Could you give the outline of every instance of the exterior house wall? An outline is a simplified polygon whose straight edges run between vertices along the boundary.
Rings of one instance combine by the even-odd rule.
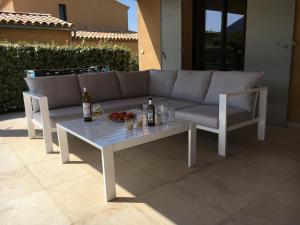
[[[192,69],[192,18],[182,21],[181,20],[183,12],[187,14],[192,13],[192,0],[187,0],[183,1],[179,0],[155,0],[151,1],[143,0],[138,0],[138,24],[139,46],[139,63],[141,69],[149,69],[153,68],[160,69],[180,69],[182,64],[184,69]],[[184,51],[182,58],[182,47]],[[164,56],[160,55],[163,51]]]
[[[161,27],[160,10],[161,6],[160,4],[160,0],[137,0],[138,6],[138,33],[139,39],[138,43],[139,53],[139,64],[140,70],[153,69],[161,69]]]
[[[265,73],[263,84],[269,87],[268,110],[268,118],[270,123],[281,125],[287,125],[288,96],[289,92],[289,84],[291,64],[293,31],[294,19],[294,12],[295,0],[263,0],[253,0],[248,1],[247,16],[246,48],[245,59],[245,70],[250,71],[264,71]]]
[[[181,31],[182,23],[181,19],[182,19],[181,13],[182,11],[181,4],[181,0],[161,0],[161,47],[163,55],[162,56],[162,68],[167,70],[172,69],[182,69],[181,64],[182,64],[181,60],[182,50],[182,35]]]
[[[59,18],[59,13],[58,4],[66,4],[66,11],[67,21],[73,23],[75,28],[91,30],[105,29],[112,30],[121,30],[128,31],[128,7],[114,0],[89,0],[85,1],[63,0],[53,0],[49,1],[33,0],[4,0],[0,2],[0,10],[4,11],[17,12],[44,13],[48,13],[55,17]],[[72,40],[71,33],[70,31],[49,30],[45,29],[41,30],[33,29],[23,29],[20,27],[13,28],[1,28],[3,32],[0,35],[0,40],[5,39],[12,42],[21,41],[47,43],[54,41],[59,44],[63,44],[67,41],[77,43],[81,43],[82,40]],[[129,48],[137,54],[138,52],[138,45],[137,41],[121,41],[113,40],[108,42],[118,45],[123,45]],[[92,45],[100,43],[98,40],[86,40],[85,42]]]
[[[67,17],[68,22],[74,23],[77,27],[84,28],[97,29],[102,28],[124,30],[128,30],[128,7],[116,1],[112,0],[87,0],[83,1],[65,0],[53,0],[49,1],[35,0],[8,0],[0,9],[4,11],[24,12],[41,13],[48,13],[55,17],[59,17],[58,4],[65,4]],[[13,10],[11,9],[13,4]]]
[[[297,1],[296,6],[295,22],[294,35],[294,39],[296,46],[294,46],[293,53],[292,70],[290,86],[289,103],[289,107],[288,120],[293,123],[294,122],[300,123],[300,62],[300,10],[300,1]]]
[[[24,41],[32,43],[36,42],[39,43],[49,43],[54,42],[60,44],[64,44],[67,42],[65,41],[71,42],[71,31],[61,30],[55,30],[35,29],[13,28],[1,28],[0,26],[0,40],[7,40],[13,42],[17,42],[21,40]]]
[[[14,10],[14,6],[13,1],[9,0],[5,0],[0,3],[0,9],[3,11],[13,12]],[[4,5],[1,6],[1,4],[2,4]]]

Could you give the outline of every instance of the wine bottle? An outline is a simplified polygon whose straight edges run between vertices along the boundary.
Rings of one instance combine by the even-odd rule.
[[[147,118],[148,126],[155,126],[155,107],[152,102],[152,98],[149,98],[148,101],[147,112],[146,110]]]
[[[83,110],[83,114],[84,120],[85,122],[89,122],[92,121],[92,117],[91,102],[89,93],[88,93],[86,88],[83,88],[82,100]]]

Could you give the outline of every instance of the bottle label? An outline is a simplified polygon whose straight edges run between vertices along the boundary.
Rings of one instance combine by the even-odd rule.
[[[91,104],[89,103],[83,103],[83,116],[86,117],[91,117]]]
[[[154,115],[153,114],[153,110],[148,110],[147,113],[147,117],[149,122],[153,122],[154,120],[153,121]]]

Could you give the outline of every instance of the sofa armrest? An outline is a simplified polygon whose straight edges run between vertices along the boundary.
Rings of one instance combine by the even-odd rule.
[[[39,104],[41,114],[42,124],[43,128],[44,127],[46,126],[47,128],[50,127],[50,118],[49,113],[48,100],[47,96],[41,95],[36,93],[28,92],[23,92],[24,103],[25,109],[26,118],[28,119],[32,119],[33,117],[32,99],[38,100]]]
[[[31,92],[23,92],[24,103],[25,107],[25,111],[27,114],[26,108],[26,106],[28,111],[30,109],[32,111],[33,111],[32,106],[32,99],[38,100],[41,113],[43,113],[45,111],[49,111],[48,103],[48,99],[47,96],[46,96],[39,94]]]
[[[255,93],[256,93],[256,95],[253,107],[253,119],[255,116],[257,106],[258,98],[259,100],[259,117],[261,117],[262,111],[266,111],[267,97],[268,91],[268,87],[261,87],[259,88],[255,88],[242,91],[226,93],[222,94],[219,95],[219,103],[221,104],[221,96],[226,96],[226,102],[228,98],[235,96],[248,94]],[[264,116],[266,116],[266,112],[264,112]],[[225,98],[223,97],[222,97],[223,100]]]
[[[32,99],[36,99],[39,103],[41,115],[41,123],[42,124],[38,123],[41,127],[43,131],[43,135],[45,140],[45,144],[46,152],[49,153],[53,151],[52,138],[51,125],[49,111],[48,100],[47,96],[45,96],[38,94],[30,92],[23,92],[25,111],[30,136],[33,136],[34,125],[33,124],[33,116]]]
[[[45,98],[46,98],[48,97],[40,94],[39,94],[28,91],[27,92],[23,92],[23,96],[27,96],[31,98],[39,100]]]
[[[226,130],[227,126],[227,99],[233,96],[235,96],[247,94],[252,93],[256,93],[256,96],[254,104],[253,113],[253,120],[255,117],[256,106],[259,98],[258,117],[258,119],[260,123],[265,124],[266,122],[267,101],[268,89],[267,87],[259,87],[261,88],[256,88],[243,91],[220,94],[219,95],[219,129],[221,129]]]
[[[248,89],[247,90],[235,92],[223,93],[219,95],[227,95],[225,96],[230,97],[235,96],[248,94],[256,92],[257,93],[259,93],[263,91],[267,91],[268,88],[266,87],[262,87],[258,88]]]

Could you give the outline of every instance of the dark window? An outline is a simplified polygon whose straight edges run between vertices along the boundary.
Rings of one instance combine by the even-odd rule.
[[[60,4],[58,5],[59,9],[59,18],[65,21],[67,21],[67,17],[66,6],[65,4]]]
[[[194,10],[193,15],[194,19],[193,24],[193,65],[194,69],[242,70],[244,69],[245,40],[246,18],[246,12],[247,0],[194,0]]]

